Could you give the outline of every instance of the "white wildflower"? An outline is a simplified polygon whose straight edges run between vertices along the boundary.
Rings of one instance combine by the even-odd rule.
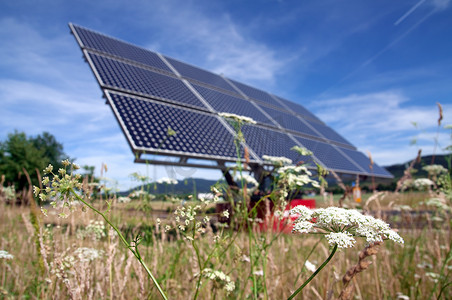
[[[259,185],[259,184],[252,176],[245,174],[244,173],[241,177],[239,174],[238,179],[238,180],[242,180],[246,183],[248,183],[254,185],[254,187],[258,187]]]
[[[103,251],[92,248],[82,247],[77,249],[76,249],[74,253],[78,259],[82,262],[88,262],[96,259],[101,257],[103,255]]]
[[[131,199],[128,197],[118,197],[118,202],[121,203],[127,203],[131,202]]]
[[[241,123],[245,123],[256,124],[256,121],[255,121],[251,118],[245,116],[235,115],[237,114],[228,113],[222,112],[224,113],[219,113],[219,116],[223,117],[227,119],[230,119],[237,122]]]
[[[432,165],[428,165],[423,167],[422,169],[426,171],[427,171],[430,176],[436,176],[441,174],[445,174],[448,173],[448,170],[441,165],[434,164]]]
[[[445,199],[441,198],[431,198],[425,202],[423,203],[428,206],[433,206],[441,210],[448,211],[452,210],[451,209],[446,203]]]
[[[288,165],[292,164],[292,160],[288,158],[284,157],[277,157],[273,156],[263,155],[262,158],[267,161],[268,161],[277,166],[281,166]]]
[[[351,210],[335,207],[321,208],[312,210],[303,206],[297,206],[290,211],[291,216],[296,216],[292,232],[305,233],[309,233],[315,231],[319,231],[324,234],[330,244],[336,245],[340,248],[352,247],[355,242],[354,236],[365,237],[368,243],[372,243],[389,239],[398,243],[404,243],[403,239],[383,221],[367,215],[364,215],[355,210]]]
[[[405,300],[410,300],[410,298],[406,295],[403,294],[399,292],[396,293],[397,297],[396,299]]]
[[[303,147],[298,146],[294,146],[290,149],[294,151],[295,151],[301,155],[304,156],[309,156],[313,154],[311,151]]]
[[[440,275],[439,274],[432,272],[426,272],[425,275],[434,282],[437,283],[440,277]]]
[[[259,276],[263,276],[264,274],[263,270],[257,270],[253,272],[254,275]]]
[[[249,257],[244,254],[243,255],[241,259],[241,261],[246,262],[250,262],[250,257]]]
[[[0,250],[0,259],[12,259],[15,257],[9,253],[8,252],[4,250]]]
[[[415,180],[414,180],[413,184],[416,189],[422,190],[434,185],[434,182],[432,180],[425,178],[419,178]]]
[[[222,216],[228,218],[229,218],[229,211],[228,210],[224,210],[222,213]]]
[[[306,259],[305,265],[306,269],[311,272],[315,272],[317,268],[316,267],[314,264],[307,260]]]
[[[100,221],[90,220],[89,224],[84,228],[82,228],[78,229],[76,234],[78,238],[83,239],[86,237],[92,238],[90,239],[94,240],[100,240],[104,237],[106,237],[104,221]]]
[[[353,237],[351,233],[347,232],[332,232],[326,235],[325,236],[325,237],[330,245],[336,245],[340,248],[346,248],[353,247],[356,241]]]
[[[220,285],[225,290],[229,293],[233,291],[235,288],[235,284],[228,275],[225,274],[221,271],[219,271],[213,270],[209,268],[206,268],[202,270],[202,276],[211,280]]]

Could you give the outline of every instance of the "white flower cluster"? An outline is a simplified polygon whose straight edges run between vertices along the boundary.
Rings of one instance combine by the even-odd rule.
[[[237,179],[239,181],[243,180],[245,183],[249,183],[252,184],[256,189],[259,185],[259,184],[255,179],[255,178],[251,176],[246,174],[242,174],[241,176],[239,175]]]
[[[293,161],[291,159],[284,157],[277,157],[273,156],[263,155],[262,158],[267,161],[271,162],[273,165],[278,166],[290,165]]]
[[[33,187],[33,189],[35,196],[40,198],[41,201],[51,200],[50,204],[54,209],[61,205],[62,211],[57,215],[61,218],[67,218],[69,213],[74,211],[76,209],[75,205],[79,202],[73,192],[82,190],[81,175],[79,174],[73,174],[73,171],[81,168],[77,164],[69,162],[67,159],[61,162],[64,168],[60,168],[56,173],[53,173],[53,167],[50,163],[44,170],[44,175],[49,175],[42,178],[42,182],[43,190],[36,186]],[[64,211],[66,207],[70,211]],[[53,176],[51,180],[49,176]]]
[[[290,149],[298,153],[303,156],[309,156],[313,154],[311,151],[303,147],[298,146],[294,146]]]
[[[432,180],[425,178],[419,178],[415,180],[414,179],[413,185],[416,189],[423,190],[427,189],[431,186],[434,186],[434,182]]]
[[[224,113],[219,113],[219,116],[235,121],[239,123],[243,123],[256,124],[256,121],[255,121],[251,118],[245,116],[235,115],[237,114],[228,113],[222,112]]]
[[[424,165],[423,170],[427,171],[430,176],[436,176],[442,174],[448,173],[448,170],[441,165],[434,164],[432,165],[425,166]]]
[[[158,185],[159,184],[176,184],[179,182],[175,179],[170,178],[166,177],[164,177],[157,180]]]
[[[315,265],[308,260],[306,260],[305,265],[306,269],[311,272],[315,272],[317,268]]]
[[[16,199],[16,193],[14,185],[11,186],[3,187],[3,194],[4,198],[8,201],[12,201]]]
[[[437,208],[438,209],[445,211],[450,211],[452,210],[451,207],[448,206],[444,198],[431,198],[423,203],[428,206],[433,206]]]
[[[118,197],[118,202],[121,203],[127,203],[131,202],[131,198],[127,197]]]
[[[294,224],[293,232],[304,233],[317,232],[324,233],[326,238],[331,245],[336,245],[340,248],[348,248],[354,246],[356,236],[361,237],[365,237],[368,243],[373,243],[389,239],[399,243],[404,243],[403,239],[383,221],[367,215],[364,215],[355,210],[351,210],[335,207],[321,208],[312,210],[304,206],[300,205],[291,210],[290,214],[297,217]]]
[[[106,236],[105,230],[105,226],[103,221],[100,221],[90,220],[90,222],[86,227],[82,229],[78,229],[76,234],[78,238],[83,239],[86,237],[90,237],[93,240],[100,240],[104,237]]]
[[[319,183],[311,178],[312,174],[306,167],[301,165],[302,166],[285,166],[278,169],[278,173],[281,181],[283,179],[289,188],[294,189],[309,184],[317,188],[319,187]]]
[[[12,259],[15,257],[9,253],[8,252],[4,250],[0,250],[0,259]]]
[[[202,272],[203,277],[207,278],[215,282],[221,286],[229,293],[233,291],[235,288],[235,284],[228,275],[225,274],[221,271],[219,271],[213,270],[209,268],[205,268]]]
[[[77,248],[74,253],[75,256],[82,262],[87,262],[92,261],[103,256],[103,252],[102,250],[98,250],[93,248],[81,247],[82,248]]]
[[[179,207],[178,206],[174,212],[176,224],[179,230],[187,232],[189,230],[195,230],[200,233],[203,233],[207,230],[203,227],[203,223],[207,224],[210,222],[210,218],[207,216],[202,219],[202,222],[197,220],[196,216],[202,209],[201,205],[194,205],[196,206]],[[164,228],[167,231],[171,229],[169,226]]]

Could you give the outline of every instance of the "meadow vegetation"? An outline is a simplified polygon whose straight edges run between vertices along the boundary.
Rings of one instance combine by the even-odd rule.
[[[247,154],[240,151],[241,126],[249,120],[230,115],[224,116],[236,129],[237,162],[236,175],[238,186],[216,185],[212,187],[212,197],[180,199],[169,194],[164,201],[155,201],[147,191],[140,190],[127,197],[119,197],[91,178],[80,174],[77,165],[65,159],[57,170],[50,165],[45,168],[39,185],[24,191],[31,200],[16,206],[17,193],[2,182],[0,189],[0,299],[293,299],[452,299],[452,252],[451,209],[452,205],[451,168],[427,167],[428,179],[404,178],[399,192],[374,192],[363,196],[360,203],[347,196],[340,200],[325,191],[324,170],[320,167],[313,171],[300,164],[294,165],[285,158],[265,157],[274,164],[268,171],[274,182],[272,190],[252,203],[251,198],[257,192],[258,184],[247,172]],[[287,205],[294,190],[319,188],[321,196],[315,210],[300,206],[288,210]],[[306,149],[295,148],[301,155],[310,156]],[[292,225],[294,230],[280,230]]]

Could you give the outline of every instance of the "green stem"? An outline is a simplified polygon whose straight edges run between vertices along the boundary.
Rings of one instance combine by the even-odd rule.
[[[138,251],[134,251],[132,247],[127,241],[117,227],[113,224],[111,222],[104,213],[103,213],[95,208],[87,202],[81,197],[71,188],[69,191],[80,201],[90,208],[92,210],[103,217],[104,220],[115,230],[123,244],[132,252],[146,271],[148,275],[152,280],[154,284],[157,288],[159,292],[163,299],[167,300],[168,299],[155,278],[147,266],[142,259]],[[136,244],[135,249],[137,246]]]
[[[336,243],[330,255],[329,256],[315,272],[298,288],[288,299],[289,300],[293,299],[311,280],[325,267],[332,258],[337,250],[338,247]]]
[[[192,245],[195,251],[197,258],[199,269],[199,277],[197,281],[196,288],[196,292],[194,298],[194,300],[196,300],[198,296],[199,292],[199,290],[201,282],[203,268],[201,264],[201,260],[198,247],[196,245],[194,240],[192,240]]]

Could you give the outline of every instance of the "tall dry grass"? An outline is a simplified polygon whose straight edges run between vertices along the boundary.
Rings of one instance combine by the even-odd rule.
[[[7,299],[158,299],[159,295],[139,264],[124,247],[119,246],[118,238],[104,229],[105,236],[98,238],[88,235],[82,238],[78,232],[88,227],[91,220],[101,220],[91,211],[61,219],[51,215],[47,218],[38,217],[37,228],[30,207],[6,205],[4,201],[0,201],[0,250],[6,250],[15,257],[10,260],[0,259],[0,298]],[[435,299],[441,294],[441,299],[452,299],[452,289],[445,284],[451,281],[451,221],[449,217],[440,223],[430,220],[426,215],[420,228],[416,222],[406,222],[402,219],[396,221],[403,226],[398,233],[405,239],[405,244],[384,243],[376,254],[366,259],[371,265],[351,279],[355,299],[397,299],[406,295],[410,299]],[[123,209],[125,205],[116,205],[111,212],[111,217],[131,237],[146,228],[146,241],[141,247],[141,253],[170,299],[193,299],[199,271],[194,250],[188,242],[178,237],[178,232],[165,232],[154,223],[152,215],[144,217],[142,212]],[[260,299],[285,299],[312,273],[304,267],[306,260],[318,266],[329,255],[328,244],[319,237],[272,233],[256,231],[255,236],[264,242],[276,238],[271,247],[258,250],[266,270],[254,269]],[[209,267],[224,271],[235,283],[236,289],[229,295],[211,281],[203,280],[199,295],[199,299],[245,299],[253,294],[250,270],[249,236],[245,233],[230,231],[230,235],[239,234],[233,245],[228,251],[214,254]],[[349,269],[359,263],[359,252],[366,247],[363,241],[353,248],[338,252],[335,257],[303,291],[299,299],[336,299],[343,289],[343,277]],[[421,201],[425,197],[420,194],[418,200],[407,194],[386,194],[383,198],[371,201],[367,206],[368,210],[385,217],[384,211],[392,210],[397,202]],[[212,247],[215,233],[212,229],[199,239],[200,256],[206,256]],[[92,248],[100,251],[100,257],[81,262],[75,253],[80,248]]]

